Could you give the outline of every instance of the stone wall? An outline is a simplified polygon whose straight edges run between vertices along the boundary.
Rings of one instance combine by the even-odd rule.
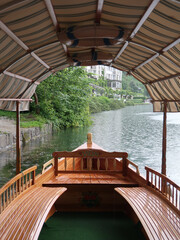
[[[25,129],[21,129],[21,134],[20,138],[21,144],[25,145],[25,144],[33,139],[37,138],[52,132],[52,124],[47,124],[43,127],[41,128],[37,127]],[[16,135],[17,134],[13,133],[0,132],[0,150],[1,152],[15,147],[16,145]]]

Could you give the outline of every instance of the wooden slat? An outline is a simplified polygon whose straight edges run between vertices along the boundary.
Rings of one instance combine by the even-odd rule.
[[[67,151],[61,152],[55,152],[53,153],[53,157],[60,157],[58,158],[65,157],[92,157],[99,158],[97,157],[112,158],[127,158],[128,156],[129,155],[125,152],[107,152],[102,150],[96,149],[82,149],[80,150],[79,150],[71,152],[65,152]]]
[[[96,13],[95,22],[96,24],[100,24],[101,17],[104,1],[105,0],[97,0]]]
[[[172,210],[163,200],[148,190],[142,187],[135,188],[116,188],[115,190],[125,198],[131,206],[137,215],[143,226],[149,238],[149,239],[176,240],[180,239],[180,230],[178,226],[180,226],[180,219],[177,213]]]
[[[112,173],[116,174],[117,173],[122,173],[122,171],[106,170],[108,171],[102,170],[97,171],[99,170],[91,170],[93,171],[89,170],[84,170],[82,171],[78,170],[76,171],[75,172],[81,174],[79,173],[91,173],[89,172],[93,173],[91,172],[96,173],[108,173],[106,174],[110,173],[112,174]],[[73,170],[69,170],[65,171],[61,170],[63,171],[58,171],[58,174],[65,174],[74,173],[74,172]]]
[[[35,240],[39,238],[38,237],[44,222],[51,208],[58,197],[66,191],[66,188],[50,188],[34,187],[25,193],[21,195],[13,201],[5,211],[1,214],[0,223],[0,239],[31,239]]]
[[[178,206],[177,205],[178,200],[180,203],[180,187],[175,183],[164,175],[159,173],[151,168],[145,167],[146,171],[146,175],[147,185],[154,189],[163,195],[169,202],[172,206],[176,208],[177,211],[180,211],[180,207]],[[156,185],[156,180],[154,183],[153,179],[153,175],[154,176],[159,178],[158,188]],[[175,194],[175,190],[171,191],[172,189],[176,189],[176,203],[174,200]]]

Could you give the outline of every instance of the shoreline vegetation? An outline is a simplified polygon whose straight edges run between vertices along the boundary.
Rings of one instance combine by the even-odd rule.
[[[122,101],[124,100],[118,100],[110,99],[106,97],[92,97],[91,101],[89,103],[89,120],[87,124],[91,124],[91,114],[93,114],[105,111],[117,110],[128,106],[132,106],[144,104],[146,104],[141,101],[137,102],[138,101],[129,100],[125,102]],[[45,124],[52,123],[53,125],[53,121],[33,112],[21,112],[20,119],[20,127],[23,128],[27,128],[38,127],[42,128]],[[8,111],[0,110],[0,118],[3,117],[14,120],[16,120],[16,114],[17,113]]]
[[[76,68],[71,67],[58,72],[54,75],[52,75],[45,80],[37,87],[35,95],[31,98],[35,100],[30,104],[30,108],[29,112],[21,112],[20,128],[25,128],[38,127],[42,128],[45,124],[52,123],[54,128],[61,129],[72,127],[78,127],[92,124],[91,114],[105,111],[121,109],[126,106],[132,106],[138,104],[143,104],[143,100],[146,98],[144,89],[142,87],[141,93],[139,92],[140,86],[138,81],[123,74],[123,82],[122,80],[123,90],[113,90],[107,86],[107,80],[102,77],[97,80],[89,76],[85,69],[80,67]],[[16,120],[16,113],[7,111],[0,110],[0,117],[4,117]],[[94,95],[91,83],[99,85],[104,90],[103,94]],[[133,99],[129,99],[129,96],[134,96]],[[115,96],[121,96],[118,100]],[[136,98],[138,94],[140,97]]]

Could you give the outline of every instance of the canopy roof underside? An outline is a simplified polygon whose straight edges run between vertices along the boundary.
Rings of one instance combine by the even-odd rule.
[[[167,102],[168,112],[175,112],[180,111],[180,3],[178,0],[145,0],[141,1],[127,0],[45,0],[0,0],[0,99],[26,99],[31,98],[35,91],[38,84],[45,79],[51,74],[70,66],[78,64],[82,66],[99,64],[100,62],[93,59],[86,60],[77,56],[86,56],[91,55],[93,51],[97,54],[102,53],[112,57],[105,63],[101,61],[102,64],[109,65],[132,75],[145,85],[154,103],[154,111],[163,111],[164,102]],[[69,45],[61,41],[60,33],[65,32],[69,29],[83,27],[88,29],[91,26],[103,26],[109,29],[116,27],[122,28],[125,32],[124,37],[121,41],[115,41],[111,44],[106,44],[98,45],[96,36],[91,36],[90,40],[95,42],[93,46],[83,46],[76,44]],[[15,101],[0,101],[0,109],[11,110],[15,110]],[[21,110],[28,110],[28,102],[21,103]],[[75,56],[78,57],[74,62],[69,60]],[[75,36],[72,33],[71,38]]]

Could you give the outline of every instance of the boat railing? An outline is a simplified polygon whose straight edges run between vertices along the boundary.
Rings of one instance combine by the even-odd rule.
[[[148,185],[162,194],[169,200],[171,204],[177,208],[179,211],[180,209],[180,187],[175,183],[164,175],[148,167],[145,167],[146,173],[146,177],[147,185]]]
[[[79,150],[71,152],[53,152],[55,173],[56,177],[59,173],[65,173],[80,172],[84,171],[85,172],[90,171],[97,172],[95,171],[102,172],[120,172],[119,167],[117,167],[118,162],[120,162],[116,160],[122,159],[122,169],[123,175],[127,175],[127,158],[128,154],[125,152],[107,152],[97,149],[90,149],[86,150]],[[60,158],[62,163],[61,168],[61,170],[58,169],[59,158]],[[77,167],[77,163],[78,161],[79,165]],[[71,165],[70,169],[69,165]]]
[[[35,171],[37,168],[37,166],[34,166],[20,173],[13,178],[3,186],[0,190],[0,213],[18,196],[31,186],[35,184]]]
[[[140,175],[140,174],[139,170],[138,165],[137,165],[128,159],[127,160],[127,167],[128,167],[134,171],[139,175]]]
[[[47,162],[43,164],[42,169],[42,174],[51,167],[54,166],[54,159],[52,159]]]

